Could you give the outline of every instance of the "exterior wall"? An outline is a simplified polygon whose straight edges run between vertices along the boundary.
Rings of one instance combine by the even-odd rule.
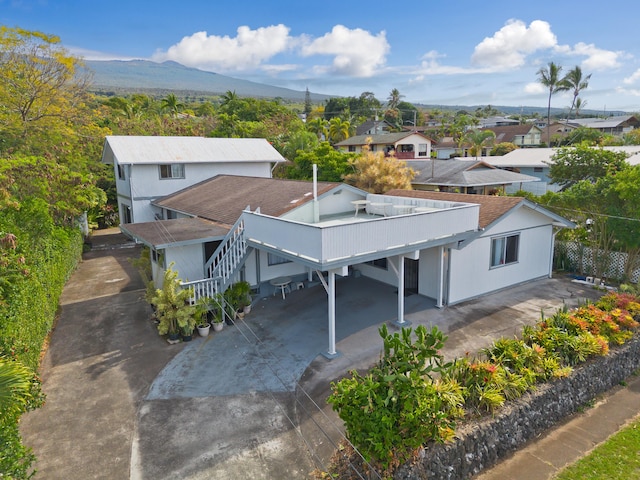
[[[164,249],[165,255],[165,265],[168,268],[172,262],[175,263],[174,269],[178,272],[178,277],[183,281],[190,281],[199,280],[204,277],[203,269],[204,261],[203,244],[195,244]]]
[[[526,214],[508,217],[498,225],[485,232],[480,238],[475,239],[468,245],[459,250],[451,250],[449,278],[448,304],[454,304],[521,283],[549,275],[553,235],[551,224],[543,224],[541,216],[528,211]],[[516,263],[490,268],[491,239],[498,236],[520,233],[518,259]]]
[[[537,195],[542,195],[548,191],[556,192],[560,190],[560,186],[556,184],[551,184],[550,179],[548,175],[549,171],[549,167],[544,167],[542,172],[535,171],[534,167],[521,167],[517,169],[518,173],[519,173],[535,177],[541,180],[538,182],[526,182],[521,184],[519,183],[508,185],[505,190],[507,194],[512,194],[520,190],[521,190],[533,193]]]
[[[398,279],[391,267],[389,265],[386,269],[367,264],[362,263],[355,266],[354,268],[360,271],[363,275],[386,284],[394,286],[398,286]]]
[[[151,211],[149,206],[151,201],[175,192],[217,175],[222,174],[227,174],[271,178],[271,172],[269,162],[257,162],[235,163],[185,164],[185,179],[160,179],[158,164],[131,165],[129,187],[125,186],[123,182],[117,182],[118,194],[131,198],[134,205],[132,209],[132,223],[153,221],[155,212]],[[117,179],[117,163],[115,166]]]

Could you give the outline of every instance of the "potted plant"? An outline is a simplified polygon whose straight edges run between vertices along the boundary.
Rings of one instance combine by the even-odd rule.
[[[209,300],[209,305],[213,316],[212,320],[212,324],[214,331],[221,331],[223,327],[224,323],[224,310],[225,302],[224,297],[221,293],[217,293],[216,295]]]
[[[156,289],[155,293],[151,299],[152,304],[156,310],[156,315],[158,322],[157,326],[159,334],[164,335],[168,335],[171,343],[176,342],[179,338],[181,333],[186,334],[192,333],[195,325],[195,313],[196,307],[190,304],[190,298],[191,292],[187,289],[183,289],[177,273],[171,269],[172,265],[165,271],[163,285],[161,289]]]
[[[210,301],[207,297],[203,297],[198,300],[195,306],[196,307],[195,314],[195,321],[198,332],[201,337],[205,337],[209,335],[210,325],[208,321],[208,317],[210,306]]]
[[[237,282],[234,286],[236,298],[237,298],[238,310],[242,310],[244,314],[250,313],[252,300],[251,295],[251,288],[250,284],[246,281]]]

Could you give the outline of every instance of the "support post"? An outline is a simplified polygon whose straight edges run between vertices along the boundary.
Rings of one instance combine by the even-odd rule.
[[[340,354],[336,351],[335,328],[335,272],[331,269],[328,273],[328,283],[327,287],[328,301],[328,325],[329,343],[329,347],[326,357],[331,359],[336,357]]]
[[[443,245],[438,248],[439,257],[438,270],[438,287],[436,305],[437,308],[443,308],[443,302],[444,282],[445,260],[444,249]]]

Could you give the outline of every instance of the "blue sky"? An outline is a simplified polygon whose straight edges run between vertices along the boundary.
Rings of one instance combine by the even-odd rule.
[[[565,72],[578,64],[585,74],[592,74],[588,89],[580,94],[588,109],[640,111],[640,43],[637,39],[640,4],[637,0],[620,0],[609,6],[598,1],[596,9],[587,2],[539,0],[535,2],[442,0],[411,2],[366,1],[218,0],[151,1],[143,0],[96,2],[90,0],[0,0],[0,21],[2,25],[56,34],[71,52],[89,59],[126,59],[173,60],[191,67],[273,85],[331,95],[358,96],[363,92],[372,92],[383,102],[396,87],[407,101],[431,104],[537,106],[546,107],[547,94],[536,81],[538,69],[551,61],[563,66]],[[571,102],[570,94],[557,94],[552,101],[553,107],[568,107]]]

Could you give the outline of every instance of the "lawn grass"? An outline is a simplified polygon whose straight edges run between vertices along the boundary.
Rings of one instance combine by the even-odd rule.
[[[640,420],[636,420],[624,428],[593,450],[590,454],[573,464],[560,471],[553,479],[558,480],[591,480],[636,479],[640,478]]]

